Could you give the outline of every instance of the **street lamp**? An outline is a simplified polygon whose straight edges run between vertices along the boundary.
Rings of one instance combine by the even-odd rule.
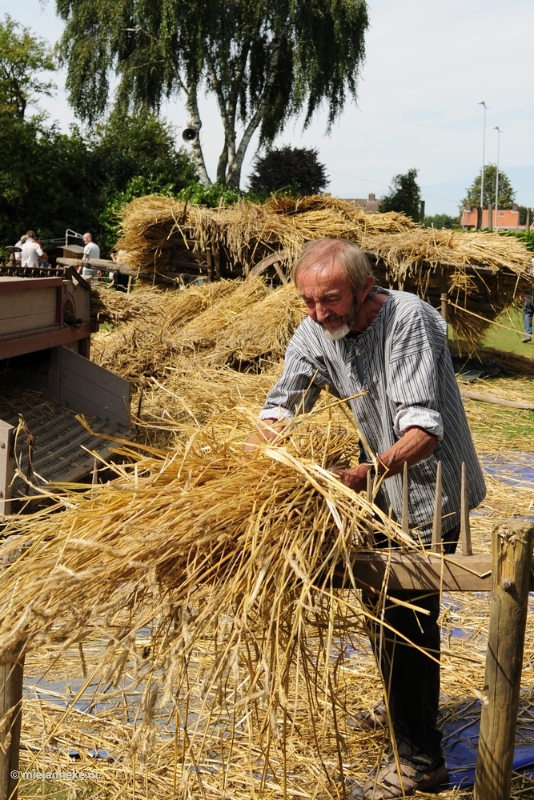
[[[501,129],[496,125],[494,128],[498,133],[497,159],[496,170],[496,178],[495,201],[495,210],[496,214],[495,219],[495,229],[498,230],[498,219],[499,197],[499,162],[500,140]]]
[[[484,183],[485,161],[485,139],[486,119],[486,115],[487,107],[485,101],[480,101],[478,104],[483,106],[484,110],[483,138],[483,157],[482,164],[481,187],[481,199],[480,204],[481,208],[481,212],[483,212],[484,204]],[[482,218],[481,220],[481,227],[482,225]]]

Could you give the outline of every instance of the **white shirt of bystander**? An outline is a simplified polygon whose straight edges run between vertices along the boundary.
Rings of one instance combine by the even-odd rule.
[[[38,242],[36,242],[33,238],[29,237],[23,245],[20,255],[21,259],[21,265],[24,267],[37,268],[39,265],[39,257],[43,255],[44,252]]]

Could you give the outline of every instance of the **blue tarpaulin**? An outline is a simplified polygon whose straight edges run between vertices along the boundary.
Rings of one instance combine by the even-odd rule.
[[[442,745],[450,779],[450,786],[466,788],[474,784],[476,759],[479,733],[481,705],[478,700],[458,706],[454,713],[454,719],[450,719],[451,713],[446,716],[442,725],[443,737]],[[534,778],[534,705],[520,704],[513,764],[513,770],[525,772],[529,777]]]

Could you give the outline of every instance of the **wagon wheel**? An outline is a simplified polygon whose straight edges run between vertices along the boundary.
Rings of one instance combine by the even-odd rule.
[[[286,251],[278,251],[263,259],[259,263],[255,265],[249,273],[250,276],[258,276],[271,266],[273,266],[283,285],[288,285],[289,281],[280,263],[286,261],[290,258],[290,254]]]

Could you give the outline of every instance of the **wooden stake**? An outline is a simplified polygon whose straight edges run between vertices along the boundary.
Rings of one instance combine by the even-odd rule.
[[[408,465],[405,460],[403,470],[403,483],[402,506],[402,529],[404,533],[409,533],[409,498]]]
[[[436,475],[435,498],[431,550],[440,554],[442,545],[442,470],[441,461],[438,461]]]
[[[513,759],[522,667],[534,530],[532,522],[509,521],[498,526],[493,530],[492,551],[492,597],[490,613],[488,645],[474,792],[473,800],[509,800],[510,796]]]
[[[373,500],[372,483],[371,473],[368,469],[366,478],[367,482],[366,490],[367,494],[367,501],[371,504]]]
[[[465,462],[462,462],[461,473],[461,489],[460,512],[460,539],[462,546],[462,554],[465,556],[470,556],[473,554],[471,536],[469,515],[468,492],[466,469]]]
[[[20,740],[24,656],[20,655],[20,648],[4,654],[0,662],[0,788],[0,800],[16,800],[17,796]]]

